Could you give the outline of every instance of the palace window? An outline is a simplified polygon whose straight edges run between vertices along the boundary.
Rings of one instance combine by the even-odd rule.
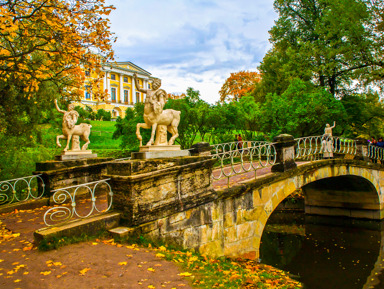
[[[112,101],[116,101],[116,88],[111,88],[111,99]]]
[[[151,87],[149,83],[148,84],[148,89],[151,89]]]
[[[124,90],[124,102],[127,103],[128,101],[128,90]]]
[[[126,83],[128,83],[128,77],[124,77],[123,81]]]
[[[116,80],[116,78],[115,74],[111,74],[111,80]]]
[[[91,99],[91,96],[89,90],[90,90],[90,86],[87,86],[86,84],[85,89],[85,99]]]

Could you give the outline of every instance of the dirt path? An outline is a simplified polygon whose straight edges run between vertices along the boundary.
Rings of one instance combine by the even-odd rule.
[[[189,281],[177,275],[183,271],[173,263],[156,257],[156,251],[135,246],[115,244],[112,240],[99,240],[92,242],[87,242],[66,246],[59,249],[46,252],[40,252],[33,245],[33,232],[37,229],[45,226],[42,222],[42,217],[47,208],[40,208],[35,210],[21,211],[0,215],[0,288],[4,289],[13,288],[74,288],[78,289],[101,288],[192,288]]]

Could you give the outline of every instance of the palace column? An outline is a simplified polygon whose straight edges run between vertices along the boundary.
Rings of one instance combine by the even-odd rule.
[[[120,101],[118,102],[123,103],[124,96],[123,85],[123,76],[124,75],[120,74],[119,81],[119,89],[120,87],[119,91],[120,90],[119,95]]]

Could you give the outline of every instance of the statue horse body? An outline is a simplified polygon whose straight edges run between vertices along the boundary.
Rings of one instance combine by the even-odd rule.
[[[82,146],[81,150],[85,150],[87,149],[90,142],[89,138],[91,126],[90,124],[82,123],[79,125],[74,125],[73,127],[69,127],[67,124],[63,129],[63,133],[62,135],[58,135],[56,139],[56,142],[59,147],[61,147],[60,140],[61,139],[67,139],[67,143],[65,149],[64,147],[64,151],[67,151],[69,147],[69,144],[72,138],[72,136],[76,135],[80,136],[80,138],[86,143]]]
[[[168,140],[168,145],[173,145],[175,140],[178,136],[178,127],[180,120],[180,116],[181,112],[171,109],[162,110],[165,103],[164,98],[166,97],[166,93],[163,89],[159,89],[153,94],[147,94],[145,101],[144,110],[144,123],[138,123],[137,126],[136,135],[140,142],[140,146],[142,146],[142,137],[140,133],[140,128],[148,129],[152,129],[151,136],[150,140],[148,141],[147,146],[150,146],[154,144],[155,135],[158,125],[163,125],[167,127],[167,131],[172,135],[169,141]]]

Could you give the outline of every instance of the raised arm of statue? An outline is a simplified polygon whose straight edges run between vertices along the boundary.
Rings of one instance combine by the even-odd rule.
[[[65,111],[60,109],[57,102],[57,99],[54,100],[55,106],[58,112],[63,113],[67,112]]]
[[[141,92],[143,93],[147,93],[147,90],[142,88],[140,88],[139,80],[138,79],[136,73],[135,74],[134,72],[133,77],[135,84],[136,90]]]
[[[334,128],[336,124],[335,120],[334,123],[332,127],[330,128]]]

